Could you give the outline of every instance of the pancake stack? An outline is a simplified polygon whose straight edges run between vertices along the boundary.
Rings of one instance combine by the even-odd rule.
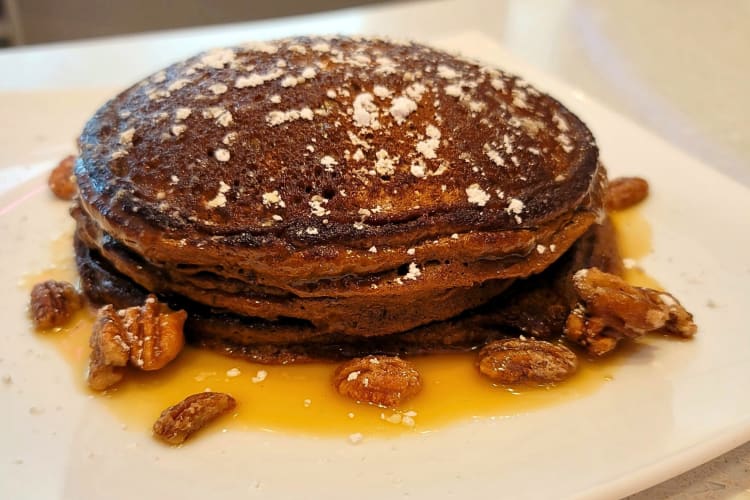
[[[92,301],[125,307],[140,302],[148,291],[189,312],[187,327],[190,340],[266,362],[287,362],[318,357],[344,356],[368,350],[400,350],[408,337],[412,352],[449,344],[446,326],[513,295],[513,281],[544,272],[602,217],[602,196],[606,180],[592,135],[585,125],[561,104],[520,79],[495,69],[417,44],[379,40],[374,38],[293,38],[211,51],[171,66],[129,88],[101,107],[87,124],[79,140],[80,152],[75,169],[78,185],[76,252],[84,290]],[[452,332],[464,347],[478,342],[475,334]],[[431,341],[420,349],[418,332],[429,332]]]

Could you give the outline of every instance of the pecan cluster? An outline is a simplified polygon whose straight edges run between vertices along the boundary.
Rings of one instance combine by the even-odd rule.
[[[185,311],[171,311],[165,304],[158,302],[155,296],[150,295],[142,306],[116,310],[110,304],[99,309],[90,340],[92,351],[89,362],[88,382],[90,387],[96,390],[103,390],[120,381],[124,375],[124,369],[128,365],[147,371],[157,370],[163,367],[177,356],[184,345],[183,327],[187,316]]]
[[[692,316],[673,295],[664,292],[630,285],[618,276],[603,272],[596,268],[579,270],[573,277],[573,287],[579,298],[579,303],[568,316],[564,332],[568,339],[584,347],[592,354],[601,355],[613,350],[621,338],[636,338],[648,333],[664,333],[687,338],[694,336],[697,329]]]

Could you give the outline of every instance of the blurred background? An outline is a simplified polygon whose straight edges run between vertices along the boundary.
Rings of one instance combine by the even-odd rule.
[[[335,9],[378,3],[387,3],[386,0],[276,0],[269,1],[235,0],[154,0],[101,1],[91,0],[0,0],[0,47],[35,44],[139,32],[265,19],[284,16],[306,14]]]

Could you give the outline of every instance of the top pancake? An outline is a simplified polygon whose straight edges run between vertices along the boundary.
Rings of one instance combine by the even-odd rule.
[[[598,211],[598,151],[588,128],[562,105],[515,76],[420,45],[359,38],[297,38],[210,51],[171,66],[134,85],[104,105],[87,124],[80,140],[80,154],[76,167],[82,208],[110,235],[150,259],[173,262],[202,260],[195,254],[216,255],[290,253],[314,249],[318,260],[338,259],[342,252],[354,249],[358,255],[380,245],[411,247],[427,240],[462,237],[470,233],[527,232],[571,217],[576,210]],[[377,270],[378,252],[368,252],[371,270]],[[342,263],[331,274],[347,272]],[[317,267],[321,275],[327,275],[324,264]]]

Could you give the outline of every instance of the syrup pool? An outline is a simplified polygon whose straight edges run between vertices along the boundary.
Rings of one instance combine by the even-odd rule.
[[[449,424],[476,418],[506,418],[585,396],[599,389],[615,376],[617,365],[636,345],[622,347],[616,355],[593,361],[581,355],[579,371],[569,380],[554,386],[534,387],[514,387],[500,386],[479,375],[475,367],[475,353],[463,353],[421,356],[410,358],[422,375],[424,389],[398,409],[386,409],[354,402],[339,395],[330,382],[336,363],[316,363],[286,366],[264,365],[226,357],[209,351],[186,347],[176,360],[159,372],[128,371],[123,383],[95,396],[125,425],[149,433],[152,425],[163,409],[192,394],[207,390],[230,393],[239,404],[232,414],[219,420],[212,428],[247,429],[318,435],[391,435],[407,432],[433,432]],[[37,333],[39,337],[51,343],[71,365],[71,381],[88,393],[85,376],[89,352],[88,342],[94,318],[93,311],[83,310],[66,327]],[[651,252],[651,233],[649,225],[637,209],[629,209],[612,215],[620,240],[620,249],[624,258],[637,259]],[[77,281],[72,251],[72,236],[68,233],[52,244],[53,265],[42,273],[24,278],[22,285],[28,291],[34,283],[48,279]],[[636,266],[627,270],[626,278],[634,284],[660,288],[659,284]]]

